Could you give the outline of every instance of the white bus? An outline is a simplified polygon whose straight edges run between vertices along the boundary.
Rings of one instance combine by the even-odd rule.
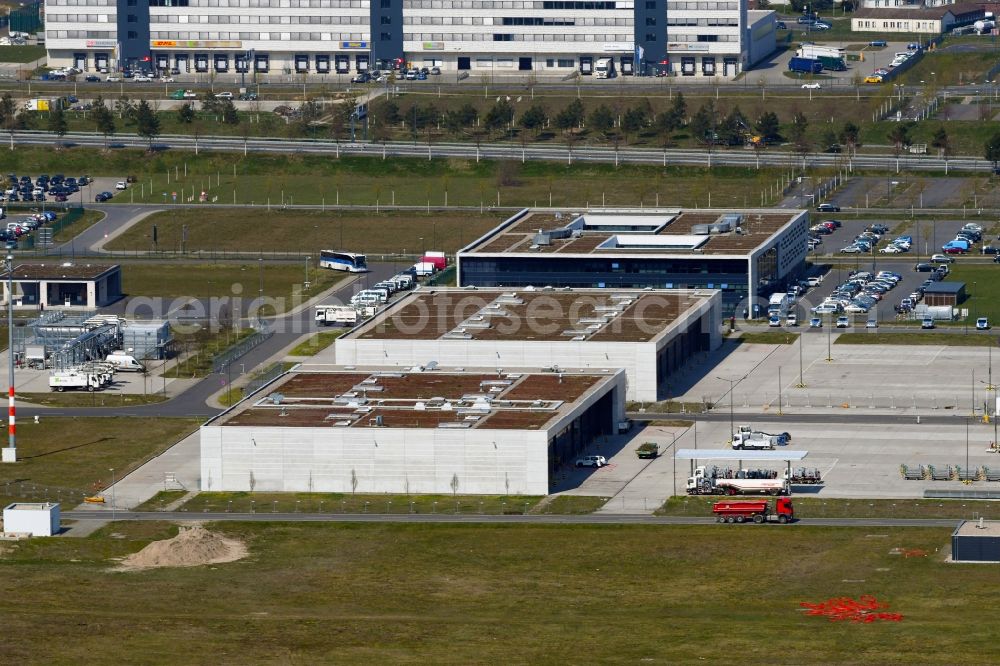
[[[322,250],[320,260],[320,267],[325,268],[350,272],[355,273],[368,272],[365,255],[348,252],[341,252],[329,250]]]

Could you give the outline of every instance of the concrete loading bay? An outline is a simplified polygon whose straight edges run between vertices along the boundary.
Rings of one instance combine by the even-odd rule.
[[[925,491],[989,491],[1000,493],[1000,482],[976,481],[967,485],[957,480],[906,480],[902,473],[902,465],[914,468],[931,465],[938,469],[966,467],[965,425],[958,422],[954,425],[838,425],[796,422],[793,418],[761,420],[738,419],[737,425],[749,420],[755,428],[769,432],[790,431],[792,443],[775,451],[776,455],[808,451],[807,457],[790,465],[816,468],[822,473],[822,485],[792,485],[792,496],[871,499],[916,499],[925,497]],[[696,430],[698,448],[723,449],[730,435],[728,421],[699,421],[696,427],[639,425],[625,437],[610,439],[593,452],[607,456],[609,465],[598,469],[569,469],[557,479],[553,492],[611,498],[600,511],[611,513],[652,513],[674,492],[684,496],[687,479],[695,465],[715,465],[737,469],[740,457],[749,458],[746,452],[733,451],[730,461],[673,460],[672,449],[694,449]],[[969,433],[968,469],[1000,469],[1000,455],[988,451],[993,428],[978,427]],[[654,460],[639,459],[634,450],[644,442],[658,442],[662,454]],[[743,469],[772,469],[782,474],[787,465],[784,461],[766,462],[743,460]],[[708,501],[711,496],[692,496],[691,501]]]

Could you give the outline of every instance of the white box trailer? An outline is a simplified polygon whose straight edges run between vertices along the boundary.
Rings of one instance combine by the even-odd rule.
[[[316,307],[315,320],[317,324],[325,325],[340,325],[353,326],[357,324],[360,315],[354,306],[334,305],[320,305]]]
[[[839,58],[846,59],[846,49],[844,48],[821,45],[813,44],[804,44],[797,50],[797,55],[800,57],[818,59],[821,57],[832,58]]]
[[[97,374],[73,369],[75,370],[56,371],[50,372],[49,383],[50,389],[61,392],[67,390],[80,390],[95,391],[103,386],[101,379]]]

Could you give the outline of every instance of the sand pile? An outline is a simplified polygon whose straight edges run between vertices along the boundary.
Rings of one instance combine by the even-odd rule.
[[[152,542],[140,551],[125,558],[121,564],[121,568],[131,570],[164,567],[186,567],[237,561],[245,557],[248,552],[246,546],[240,541],[206,530],[203,526],[181,527],[178,535],[170,539]]]

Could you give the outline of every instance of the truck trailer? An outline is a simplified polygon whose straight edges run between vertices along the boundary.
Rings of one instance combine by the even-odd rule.
[[[738,432],[734,433],[731,443],[733,449],[742,450],[769,450],[773,449],[777,446],[782,446],[787,444],[791,438],[789,433],[772,434],[759,431],[753,431],[749,425],[740,425]]]
[[[792,57],[789,62],[788,67],[789,71],[811,74],[820,74],[823,70],[823,65],[818,59],[798,57]]]
[[[316,307],[315,319],[316,323],[323,325],[336,325],[353,326],[357,324],[359,318],[357,309],[353,306],[335,305],[320,305]]]
[[[714,503],[712,511],[718,523],[739,523],[752,522],[758,524],[762,524],[766,522],[776,522],[782,524],[786,524],[794,520],[794,511],[791,498],[786,497],[776,499],[773,504],[766,500],[723,501]]]
[[[699,466],[695,470],[694,476],[687,479],[686,492],[691,495],[710,495],[725,494],[729,495],[750,494],[785,495],[789,494],[789,487],[786,480],[774,478],[727,478],[713,475],[716,468],[709,469],[703,466]]]

